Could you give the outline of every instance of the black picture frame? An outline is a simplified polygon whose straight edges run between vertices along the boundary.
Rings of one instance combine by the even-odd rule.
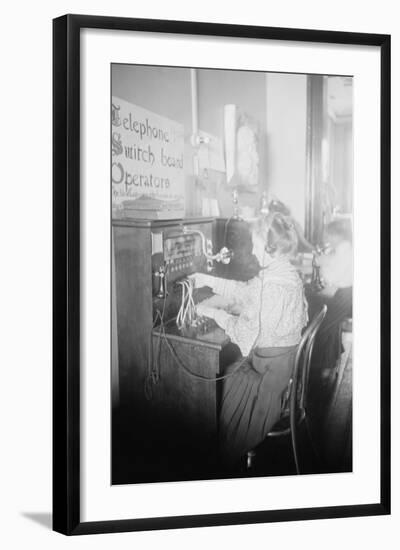
[[[385,35],[206,23],[75,15],[66,15],[53,20],[53,257],[53,526],[54,530],[67,535],[179,528],[379,515],[390,514],[390,78],[390,35]],[[380,382],[381,414],[380,473],[381,493],[379,502],[367,504],[282,510],[244,512],[92,522],[81,522],[80,517],[80,31],[85,28],[217,36],[222,37],[247,38],[380,47],[381,56],[381,143],[380,147],[381,247],[381,347]]]

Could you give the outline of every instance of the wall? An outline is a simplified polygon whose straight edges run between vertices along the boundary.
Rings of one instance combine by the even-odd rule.
[[[268,190],[270,198],[277,198],[289,206],[295,219],[304,227],[305,211],[306,167],[306,120],[307,98],[307,77],[303,75],[291,74],[267,73],[266,78],[266,108],[267,130],[267,172]]]
[[[261,192],[266,189],[270,197],[278,198],[287,204],[298,221],[304,226],[306,177],[306,133],[307,77],[303,75],[241,71],[201,69],[197,71],[198,93],[198,112],[199,128],[224,140],[224,104],[234,103],[257,123],[259,130],[259,176],[260,186],[256,193],[240,193],[240,205],[258,206]],[[181,123],[185,129],[185,173],[186,211],[189,216],[199,212],[201,191],[195,184],[193,169],[193,149],[189,142],[192,131],[190,70],[183,68],[170,68],[127,65],[113,65],[112,71],[114,95]],[[232,214],[231,191],[224,186],[225,178],[219,178],[216,185],[219,189],[218,196],[222,215]],[[207,181],[203,186],[207,195]]]
[[[332,179],[331,183],[336,190],[336,201],[342,212],[352,212],[353,184],[353,142],[352,121],[337,124],[333,123],[334,129],[333,128],[332,138],[334,141],[332,149],[331,167],[331,171],[330,175]]]
[[[170,68],[127,65],[112,65],[113,94],[126,100],[183,124],[185,129],[185,174],[186,212],[188,216],[198,214],[201,204],[201,196],[213,196],[216,192],[215,186],[221,186],[218,193],[222,213],[228,215],[232,213],[231,191],[224,188],[225,179],[218,174],[213,174],[209,182],[203,181],[196,186],[193,171],[193,149],[190,143],[192,131],[190,69]],[[259,179],[262,189],[266,184],[266,125],[265,80],[264,74],[260,72],[230,71],[219,71],[202,69],[197,71],[198,90],[198,111],[199,129],[210,133],[223,140],[224,134],[224,105],[230,103],[236,104],[257,123],[259,130]],[[261,188],[255,193],[241,193],[240,205],[258,206]]]
[[[265,77],[263,72],[225,70],[221,71],[207,70],[198,70],[199,123],[200,129],[224,139],[224,104],[234,104],[256,122],[259,132],[259,179],[260,185],[256,193],[240,193],[239,205],[259,206],[260,192],[266,188],[267,181],[266,162],[266,115],[265,92]],[[232,212],[230,190],[218,194],[222,212],[229,216]]]
[[[149,66],[113,64],[112,69],[112,91],[113,95],[149,110],[155,113],[183,124],[185,145],[184,155],[185,175],[185,202],[186,215],[189,216],[195,212],[194,195],[194,181],[192,156],[193,152],[190,142],[192,130],[190,70],[185,68],[165,67],[153,67]]]
[[[190,136],[191,128],[191,106],[190,73],[189,68],[159,67],[156,70],[151,66],[112,64],[112,93],[121,98],[150,110],[158,114],[179,122],[185,126],[185,137]]]

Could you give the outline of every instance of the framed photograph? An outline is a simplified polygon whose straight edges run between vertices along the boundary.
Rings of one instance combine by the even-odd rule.
[[[54,151],[54,219],[53,529],[68,535],[390,514],[390,35],[73,15],[66,15],[53,21]]]

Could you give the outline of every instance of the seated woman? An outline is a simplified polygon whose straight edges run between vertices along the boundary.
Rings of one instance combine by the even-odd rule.
[[[325,228],[324,237],[328,253],[318,257],[317,261],[320,267],[324,288],[318,295],[311,298],[314,307],[319,309],[322,303],[327,304],[328,308],[327,314],[320,328],[316,341],[315,358],[315,362],[323,360],[323,375],[328,376],[339,359],[341,352],[341,343],[339,339],[340,334],[339,329],[341,323],[347,318],[352,317],[353,251],[351,226],[349,220],[337,220],[329,223]]]
[[[266,221],[264,248],[259,262],[262,268],[257,276],[247,282],[222,279],[202,274],[194,274],[196,286],[210,286],[219,297],[218,307],[198,306],[199,313],[212,318],[224,329],[234,343],[238,345],[244,357],[229,367],[227,377],[223,380],[222,403],[220,418],[221,450],[227,464],[235,465],[250,450],[260,443],[280,417],[282,398],[291,376],[296,349],[301,337],[302,329],[308,323],[307,306],[300,277],[290,261],[297,248],[297,236],[292,221],[278,212],[269,216]]]
[[[321,267],[321,273],[326,285],[327,290],[332,296],[337,290],[352,287],[353,271],[353,258],[352,233],[349,220],[337,220],[329,223],[325,228],[325,245],[328,250],[328,254],[320,256],[318,262]]]

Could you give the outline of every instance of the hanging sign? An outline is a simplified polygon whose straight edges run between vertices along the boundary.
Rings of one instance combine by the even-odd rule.
[[[168,205],[175,209],[183,209],[184,205],[184,127],[180,124],[140,107],[113,96],[112,101],[111,141],[112,155],[112,166],[111,170],[113,207],[117,208],[128,204],[132,207],[133,201],[140,199],[139,203],[143,204],[143,199],[149,204],[155,203],[168,210]]]

